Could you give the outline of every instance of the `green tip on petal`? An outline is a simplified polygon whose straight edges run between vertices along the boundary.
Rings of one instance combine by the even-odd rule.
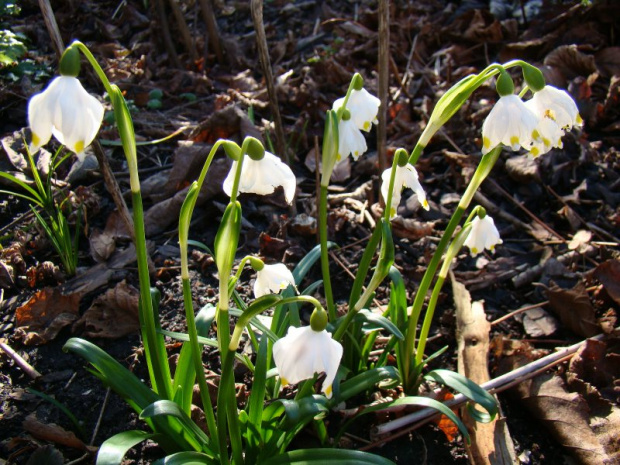
[[[77,47],[69,46],[65,51],[62,56],[60,60],[59,68],[60,74],[64,76],[77,77],[80,71],[80,53]]]
[[[326,329],[328,321],[328,316],[325,310],[321,308],[315,308],[310,318],[310,325],[313,331],[320,332]]]
[[[512,79],[508,73],[504,70],[502,70],[497,80],[496,89],[500,96],[508,96],[514,94],[514,84]]]
[[[359,73],[355,73],[352,79],[352,85],[354,89],[358,91],[362,90],[364,83],[364,81],[362,77]]]
[[[265,153],[265,149],[262,143],[257,139],[248,136],[246,139],[247,143],[247,153],[249,157],[256,161],[259,161],[264,158]]]

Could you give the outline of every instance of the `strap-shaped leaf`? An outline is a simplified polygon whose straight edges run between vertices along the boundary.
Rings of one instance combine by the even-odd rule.
[[[388,379],[392,379],[396,380],[400,379],[400,375],[397,369],[392,366],[385,366],[381,367],[377,367],[357,375],[341,384],[340,387],[339,394],[330,399],[330,406],[335,405],[371,388],[381,381]]]
[[[241,207],[240,202],[236,201],[228,204],[221,221],[220,226],[217,232],[214,243],[215,258],[219,274],[229,275],[233,264],[237,248],[240,229],[241,227]]]
[[[199,439],[201,443],[202,452],[210,452],[209,443],[210,445],[210,439],[182,409],[181,409],[179,405],[172,401],[168,400],[159,400],[146,407],[140,414],[140,419],[163,417],[173,417],[179,420],[183,426],[186,433],[190,433],[194,437]]]
[[[468,405],[469,412],[476,421],[484,423],[488,423],[494,419],[498,412],[498,406],[494,397],[474,382],[461,374],[449,370],[441,369],[437,369],[426,374],[425,378],[430,379],[450,387],[483,407],[489,414],[482,412]]]
[[[293,276],[297,285],[301,284],[301,282],[311,268],[316,262],[320,257],[321,250],[319,245],[315,246],[311,251],[302,258],[293,271]],[[336,246],[336,243],[328,241],[327,244],[328,249],[332,247]]]
[[[96,465],[120,465],[128,451],[133,447],[143,441],[156,438],[156,434],[138,430],[129,430],[117,434],[104,441],[99,450],[97,456]]]
[[[260,463],[271,465],[325,465],[323,464],[336,465],[394,465],[394,463],[388,459],[372,454],[366,452],[340,449],[301,449],[274,456]]]
[[[366,309],[361,309],[355,316],[353,320],[356,322],[360,322],[365,323],[364,328],[369,331],[381,328],[384,329],[399,339],[404,341],[404,335],[392,321],[378,314],[372,312]]]
[[[169,455],[161,459],[154,461],[152,465],[210,465],[219,464],[219,461],[203,453],[197,452],[185,451]]]

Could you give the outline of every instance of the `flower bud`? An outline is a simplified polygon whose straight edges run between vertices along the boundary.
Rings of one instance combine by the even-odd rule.
[[[394,156],[396,161],[399,167],[404,167],[407,165],[409,156],[408,152],[404,149],[403,148],[399,148],[396,152]]]
[[[244,144],[248,143],[246,146],[247,154],[252,160],[259,161],[263,159],[265,155],[265,149],[262,143],[258,140],[249,136],[244,140]]]
[[[354,90],[360,91],[362,90],[364,83],[364,81],[362,77],[359,73],[355,73],[352,79],[352,85]]]
[[[223,143],[223,147],[228,157],[232,159],[234,161],[239,161],[241,153],[241,149],[235,142],[228,140],[227,140]]]

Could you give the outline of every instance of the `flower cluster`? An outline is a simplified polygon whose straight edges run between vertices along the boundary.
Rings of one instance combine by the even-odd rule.
[[[498,145],[502,144],[510,147],[515,151],[522,147],[536,157],[547,152],[554,147],[562,148],[561,138],[566,131],[582,124],[576,104],[567,92],[546,84],[541,90],[537,91],[529,101],[524,102],[515,94],[501,96],[483,124],[482,132],[483,138],[482,154],[485,154]]]

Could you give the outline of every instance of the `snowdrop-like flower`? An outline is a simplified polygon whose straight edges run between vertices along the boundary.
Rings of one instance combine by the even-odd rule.
[[[348,120],[341,119],[338,125],[339,141],[337,160],[339,161],[351,154],[356,161],[359,157],[359,156],[366,152],[367,148],[366,140],[361,132],[356,125],[352,118]]]
[[[541,140],[539,143],[535,142],[531,150],[531,154],[535,157],[539,155],[547,152],[553,147],[561,148],[562,144],[561,139],[564,134],[564,131],[569,130],[576,126],[581,126],[583,122],[580,116],[575,102],[567,92],[556,88],[552,86],[546,85],[543,89],[534,93],[534,97],[525,103],[526,107],[532,111],[539,119],[539,123],[537,130]]]
[[[471,254],[474,256],[486,249],[494,252],[495,245],[503,243],[495,226],[493,219],[488,215],[486,215],[481,219],[477,216],[472,220],[469,234],[464,243],[465,246],[469,247]]]
[[[377,115],[381,100],[373,95],[363,88],[360,90],[352,90],[347,103],[347,109],[350,111],[351,117],[357,128],[366,132],[370,131],[372,124],[377,122]],[[340,109],[344,102],[344,98],[340,98],[335,101],[332,108],[336,110]]]
[[[482,130],[483,140],[482,154],[485,154],[501,143],[512,148],[516,152],[520,146],[529,151],[531,144],[539,139],[538,135],[536,131],[538,125],[539,119],[531,110],[527,108],[522,100],[515,94],[500,97],[483,124]]]
[[[326,376],[321,389],[329,399],[332,395],[332,387],[343,352],[341,344],[332,339],[332,335],[325,330],[317,331],[308,326],[306,327],[289,327],[287,335],[274,343],[273,350],[274,360],[283,384],[295,384],[301,381],[312,377],[316,373],[326,372]]]
[[[254,293],[256,298],[260,297],[264,295],[274,293],[276,294],[285,289],[290,285],[295,286],[295,280],[290,270],[284,264],[278,263],[279,264],[266,265],[259,271],[257,271],[257,276],[254,285]]]
[[[261,195],[265,195],[272,194],[278,186],[282,186],[284,190],[285,198],[288,204],[292,203],[296,189],[296,179],[291,169],[276,156],[265,150],[263,159],[258,160],[254,160],[246,154],[243,162],[239,184],[239,192],[246,193],[253,193]],[[225,193],[230,196],[231,194],[238,162],[234,161],[232,165],[231,169],[223,184],[223,188]]]
[[[396,215],[397,208],[400,202],[402,190],[406,187],[411,189],[416,193],[421,204],[427,211],[429,207],[425,192],[419,181],[417,170],[409,163],[402,167],[397,164],[392,195],[391,205],[385,207],[390,209],[390,219],[393,219]],[[387,203],[389,185],[392,169],[393,168],[389,168],[382,173],[382,178],[381,193],[384,199]]]
[[[32,143],[29,150],[35,152],[42,146],[48,143],[52,135],[62,144],[82,158],[82,154],[85,148],[91,144],[99,129],[103,118],[104,110],[102,104],[85,90],[77,78],[70,76],[60,76],[55,78],[43,92],[36,95],[31,98],[28,105],[28,119],[32,134]]]

